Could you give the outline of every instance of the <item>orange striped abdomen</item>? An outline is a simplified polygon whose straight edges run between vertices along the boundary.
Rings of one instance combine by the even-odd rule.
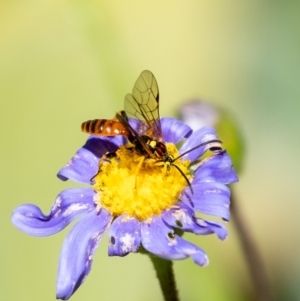
[[[120,135],[128,137],[130,133],[128,129],[121,123],[118,121],[110,119],[111,120],[105,119],[96,119],[92,120],[89,120],[83,123],[82,123],[81,127],[82,131],[91,134],[102,136],[115,136]]]

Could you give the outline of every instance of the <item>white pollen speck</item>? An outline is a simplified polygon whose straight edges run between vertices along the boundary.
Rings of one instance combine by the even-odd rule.
[[[57,207],[58,206],[59,207],[61,205],[62,199],[59,195],[56,199],[55,203]]]
[[[76,204],[72,204],[63,214],[63,216],[67,216],[76,211],[80,211],[79,210],[87,208],[87,205],[86,204],[78,203]]]
[[[98,193],[93,196],[93,200],[96,205],[100,204],[101,195]]]
[[[121,237],[120,236],[120,241],[122,244],[122,252],[127,252],[131,251],[134,245],[134,236],[130,235],[132,234],[127,233],[125,234]]]
[[[200,219],[197,218],[197,221],[198,225],[203,226],[201,227],[206,227],[207,225],[207,224],[204,220]]]
[[[192,219],[191,218],[184,210],[180,209],[181,210],[177,210],[172,214],[175,218],[175,219],[180,221],[185,224],[190,224],[192,223]]]
[[[61,213],[61,209],[57,210],[58,211],[54,214],[53,218],[54,216],[54,218],[59,216]]]
[[[102,207],[101,203],[98,203],[96,207],[96,212],[100,212],[102,208]]]
[[[169,240],[168,244],[169,246],[173,246],[177,244],[178,243],[176,237],[171,239],[172,238],[168,237],[168,242]]]

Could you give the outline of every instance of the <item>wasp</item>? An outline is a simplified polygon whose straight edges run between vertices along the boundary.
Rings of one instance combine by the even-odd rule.
[[[127,138],[136,152],[144,159],[151,158],[158,162],[164,162],[169,170],[173,166],[181,173],[193,193],[192,187],[188,178],[175,163],[175,161],[190,152],[206,144],[213,144],[210,148],[213,151],[219,151],[223,149],[220,146],[221,140],[211,140],[200,144],[175,158],[168,153],[166,145],[163,139],[159,113],[159,91],[157,82],[153,74],[149,71],[145,70],[140,75],[136,81],[131,94],[129,93],[125,96],[124,103],[124,110],[117,113],[113,119],[101,119],[89,120],[81,124],[82,131],[90,134],[102,136],[114,136],[121,135]],[[114,157],[116,153],[108,153],[104,156],[108,159]],[[128,122],[131,117],[134,123]]]

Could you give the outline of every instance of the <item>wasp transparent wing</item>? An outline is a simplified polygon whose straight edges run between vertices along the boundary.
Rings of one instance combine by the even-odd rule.
[[[122,124],[130,131],[130,135],[128,135],[129,138],[131,136],[132,139],[136,139],[140,144],[143,148],[145,152],[150,156],[148,157],[153,157],[153,155],[150,150],[148,145],[145,142],[139,135],[136,131],[130,124],[128,118],[128,117],[124,111],[122,111],[118,113],[117,112],[116,117],[120,122]],[[130,138],[129,139],[130,141]]]
[[[159,111],[159,91],[158,87],[157,82],[153,74],[150,71],[146,70],[141,73],[136,82],[132,91],[132,94],[127,94],[124,101],[124,108],[129,117],[131,117],[140,120],[140,125],[137,131],[140,135],[145,135],[150,136],[158,140],[162,140],[162,134],[160,122]]]

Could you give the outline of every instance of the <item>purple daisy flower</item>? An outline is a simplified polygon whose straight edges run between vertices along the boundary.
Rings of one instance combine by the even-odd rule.
[[[132,252],[138,252],[141,248],[159,257],[170,260],[177,260],[191,257],[196,264],[203,266],[208,264],[208,257],[202,249],[182,238],[178,233],[191,232],[197,235],[204,235],[214,233],[222,240],[227,236],[227,229],[220,223],[199,218],[195,212],[216,216],[226,221],[229,220],[230,191],[226,185],[237,181],[237,176],[233,169],[231,160],[225,150],[220,151],[201,161],[199,158],[208,150],[212,148],[212,143],[208,143],[183,156],[175,162],[189,180],[191,188],[181,173],[174,167],[167,171],[164,165],[156,166],[150,163],[137,171],[136,166],[140,162],[136,162],[131,150],[125,147],[126,138],[122,136],[108,137],[90,136],[84,146],[78,150],[73,158],[59,171],[58,176],[61,180],[68,180],[91,185],[90,179],[95,178],[91,188],[73,188],[62,191],[57,197],[49,215],[44,215],[38,206],[30,204],[21,205],[12,213],[12,223],[22,231],[33,236],[46,236],[54,234],[62,230],[76,218],[80,218],[70,231],[63,244],[60,257],[57,280],[57,298],[67,300],[83,282],[91,269],[93,255],[104,233],[108,229],[109,240],[108,249],[109,256],[124,256]],[[210,127],[204,127],[193,132],[190,127],[180,121],[170,118],[161,118],[162,135],[170,154],[175,158],[203,142],[217,140],[216,131]],[[103,156],[108,152],[116,152],[116,158],[109,160],[103,160]],[[184,140],[184,142],[179,150],[174,146]],[[196,168],[190,168],[194,163],[198,163]]]
[[[49,215],[44,215],[36,205],[24,205],[17,208],[11,218],[16,227],[29,234],[39,236],[51,235],[61,230],[77,217],[84,215],[72,229],[64,242],[60,258],[57,282],[57,298],[66,300],[76,291],[90,271],[93,255],[105,230],[109,227],[109,243],[108,252],[110,256],[124,256],[132,252],[145,252],[169,260],[182,259],[190,257],[198,264],[203,266],[209,262],[204,251],[181,237],[185,231],[203,235],[214,233],[221,239],[225,239],[227,235],[226,228],[219,223],[196,217],[195,212],[219,216],[225,221],[229,221],[229,202],[230,192],[226,185],[235,182],[237,178],[227,153],[222,150],[214,129],[210,127],[204,127],[193,132],[189,126],[172,118],[159,119],[159,93],[156,79],[150,71],[146,70],[139,75],[131,94],[126,94],[124,103],[125,111],[118,112],[113,120],[90,120],[82,124],[82,131],[99,136],[90,136],[87,142],[58,174],[58,178],[92,185],[92,188],[68,189],[59,194]],[[202,155],[208,150],[213,151],[212,155],[201,160]],[[178,143],[183,143],[181,148],[177,150]]]

